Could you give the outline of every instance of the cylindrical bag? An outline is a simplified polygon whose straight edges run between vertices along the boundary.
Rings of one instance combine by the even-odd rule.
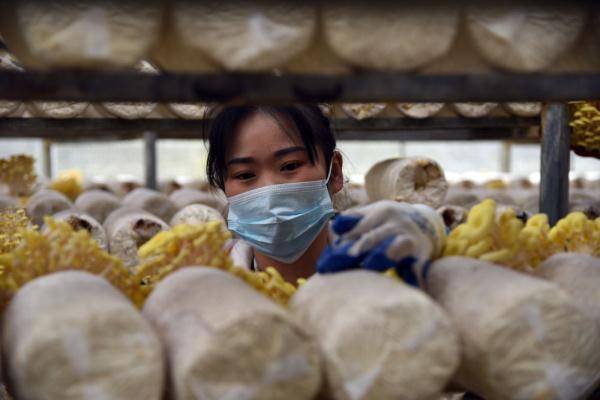
[[[75,118],[83,113],[88,106],[88,103],[83,102],[63,101],[57,101],[53,102],[34,102],[28,103],[28,107],[32,114],[37,117],[43,117],[61,119]]]
[[[175,0],[170,3],[170,15],[164,37],[155,50],[153,56],[161,66],[168,70],[187,71],[206,71],[221,66],[228,70],[266,71],[283,65],[293,57],[308,47],[314,34],[316,23],[316,10],[310,3],[298,2],[282,2],[270,0],[252,1],[231,1],[225,2],[213,0],[200,2],[181,0]]]
[[[542,103],[538,102],[509,102],[503,104],[503,107],[510,113],[517,116],[524,117],[533,117],[538,116],[541,112],[542,107]]]
[[[160,0],[49,0],[45,1],[29,0],[21,0],[17,2],[8,2],[0,10],[0,24],[3,36],[9,48],[27,67],[69,68],[123,67],[132,65],[144,57],[159,35],[163,6]]]
[[[534,2],[498,2],[493,5],[474,3],[465,10],[465,20],[474,49],[492,65],[512,71],[523,72],[535,72],[547,68],[552,64],[575,43],[586,22],[585,11],[575,2],[569,2],[539,5]]]
[[[600,377],[600,337],[598,328],[593,320],[581,312],[564,291],[552,283],[499,266],[471,258],[457,257],[447,257],[432,263],[426,278],[426,290],[448,313],[460,335],[462,346],[462,360],[455,378],[456,382],[488,400],[503,399],[554,399],[565,400],[582,398],[593,387]]]
[[[597,322],[600,328],[600,258],[581,253],[559,253],[554,255],[546,260],[536,268],[536,274],[553,282],[563,289],[580,308]]]
[[[412,157],[408,158],[394,158],[379,162],[369,169],[365,177],[365,186],[371,202],[386,199],[414,203],[422,203],[434,208],[440,207],[446,195],[448,185],[442,169],[438,163],[431,159],[424,157]]]
[[[125,265],[129,268],[133,268],[138,262],[138,249],[160,231],[168,229],[168,225],[163,221],[157,217],[145,211],[138,209],[126,207],[122,207],[112,212],[107,218],[104,224],[104,227],[108,237],[110,253],[122,260]]]
[[[207,399],[313,399],[321,384],[321,363],[318,347],[306,333],[290,319],[284,310],[236,277],[219,269],[207,267],[188,267],[172,273],[157,285],[145,303],[143,314],[156,328],[165,346],[170,367],[169,376],[171,398],[179,400]]]
[[[12,300],[4,315],[2,331],[4,364],[11,388],[18,399],[42,400],[119,399],[161,399],[163,391],[164,362],[160,340],[150,326],[126,297],[102,278],[82,271],[63,271],[37,278],[21,288]]]
[[[366,3],[335,1],[323,2],[323,23],[324,39],[335,53],[350,64],[360,67],[387,70],[409,70],[424,66],[447,53],[458,30],[459,8],[426,1],[408,1],[396,2],[374,1]]]
[[[33,223],[39,226],[43,225],[45,216],[50,216],[56,213],[65,210],[70,209],[74,206],[69,199],[61,193],[53,190],[46,189],[37,192],[27,200],[26,209],[28,215],[32,220]]]
[[[53,215],[53,219],[61,220],[67,222],[75,231],[84,230],[88,231],[90,235],[98,244],[103,250],[108,250],[108,241],[106,233],[102,225],[91,216],[76,210],[64,210]]]
[[[123,198],[122,203],[125,206],[139,208],[144,210],[158,217],[164,221],[169,221],[176,212],[176,206],[166,195],[158,191],[145,188],[139,188],[130,192]]]
[[[110,213],[120,207],[121,201],[113,194],[103,190],[90,190],[84,192],[78,196],[75,202],[75,207],[79,210],[91,216],[99,222],[103,223]]]
[[[326,361],[327,395],[337,399],[433,399],[440,395],[459,363],[459,342],[454,330],[442,309],[421,292],[388,277],[369,271],[357,270],[324,275],[316,274],[300,287],[289,303],[290,310],[302,326],[306,327],[319,341]]]
[[[194,204],[202,204],[213,208],[222,213],[227,203],[225,196],[219,196],[217,193],[197,190],[192,188],[183,188],[173,192],[168,198],[174,203],[176,208],[180,210],[189,205]]]
[[[194,225],[216,220],[221,221],[225,224],[225,220],[219,211],[211,207],[201,204],[192,204],[185,207],[176,213],[170,221],[170,225],[173,226],[180,224],[190,224]]]

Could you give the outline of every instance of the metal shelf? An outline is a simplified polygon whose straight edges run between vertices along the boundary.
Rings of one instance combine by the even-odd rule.
[[[392,140],[397,141],[420,140],[504,140],[529,142],[538,140],[530,135],[530,128],[540,124],[539,118],[493,117],[473,119],[454,117],[435,117],[422,120],[407,118],[375,118],[360,121],[348,118],[332,119],[332,126],[339,140]],[[113,140],[122,140],[140,138],[146,132],[154,132],[159,139],[201,139],[208,120],[161,119],[144,119],[130,120],[111,118],[84,118],[62,119],[40,118],[0,118],[0,137],[42,138],[57,141]]]
[[[76,71],[24,72],[2,71],[0,75],[0,98],[13,100],[82,101],[94,102],[99,101],[214,102],[256,103],[299,102],[305,101],[386,102],[402,101],[406,102],[515,101],[565,101],[591,99],[597,98],[600,91],[600,73],[581,73],[559,74],[539,73],[527,74],[505,73],[437,75],[423,75],[410,73],[368,72],[339,76],[312,75],[238,74],[229,73],[213,74],[175,74],[163,73],[157,75],[118,71]]]

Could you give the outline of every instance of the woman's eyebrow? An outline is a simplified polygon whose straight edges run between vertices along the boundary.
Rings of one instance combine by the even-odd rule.
[[[275,152],[274,155],[275,158],[280,158],[288,154],[296,152],[306,152],[306,150],[304,147],[296,146],[292,147],[281,149]]]
[[[246,164],[254,162],[254,158],[250,157],[241,157],[239,158],[234,158],[227,162],[227,165],[236,164]]]

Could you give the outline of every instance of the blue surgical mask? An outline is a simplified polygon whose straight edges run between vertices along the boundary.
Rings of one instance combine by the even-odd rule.
[[[331,165],[326,180],[271,185],[252,190],[235,196],[229,197],[228,228],[258,251],[272,258],[285,263],[292,263],[303,255],[327,222],[334,214],[331,198],[327,189],[327,185],[331,171]]]

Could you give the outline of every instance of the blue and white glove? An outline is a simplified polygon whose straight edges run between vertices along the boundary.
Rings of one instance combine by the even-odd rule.
[[[317,263],[317,271],[322,274],[355,268],[363,268],[379,271],[384,271],[390,268],[396,268],[397,273],[408,283],[417,285],[416,271],[421,270],[436,253],[440,252],[445,238],[443,222],[435,210],[423,205],[414,205],[386,200],[345,211],[333,220],[331,227],[334,238],[333,243],[327,247]]]

